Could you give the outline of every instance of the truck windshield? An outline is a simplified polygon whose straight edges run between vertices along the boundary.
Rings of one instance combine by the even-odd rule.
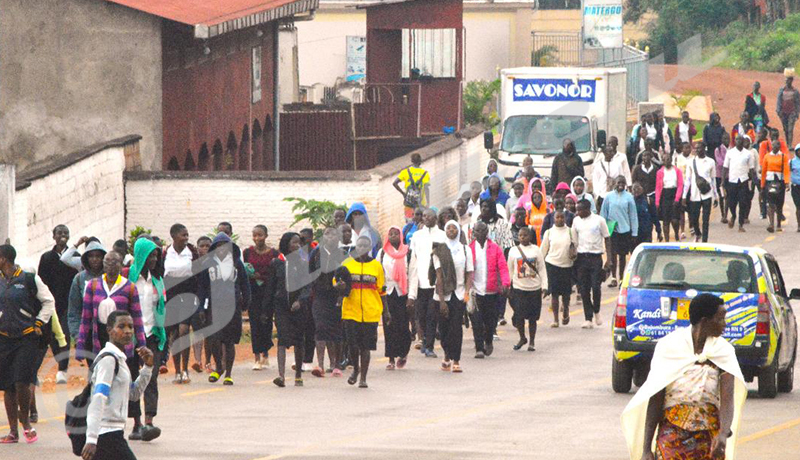
[[[502,139],[501,150],[508,153],[514,153],[548,155],[553,155],[561,153],[564,139],[571,139],[575,144],[577,153],[589,152],[591,148],[591,139],[590,122],[587,117],[575,116],[543,115],[521,115],[509,117],[505,122]]]

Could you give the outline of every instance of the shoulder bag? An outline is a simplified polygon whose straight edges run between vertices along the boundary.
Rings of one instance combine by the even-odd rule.
[[[699,191],[703,196],[711,191],[711,186],[707,180],[699,175],[698,169],[696,163],[696,158],[693,161],[693,166],[695,182]]]

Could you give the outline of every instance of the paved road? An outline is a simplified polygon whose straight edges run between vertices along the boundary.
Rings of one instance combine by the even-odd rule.
[[[580,315],[575,315],[569,327],[553,330],[542,326],[535,353],[511,351],[515,334],[509,325],[500,329],[502,339],[491,358],[481,361],[473,360],[470,352],[463,362],[465,373],[458,375],[439,372],[438,361],[414,354],[406,370],[385,372],[385,360],[375,359],[368,391],[350,387],[341,379],[307,377],[305,387],[278,389],[268,382],[276,375],[275,369],[255,373],[242,365],[235,370],[236,387],[226,387],[200,382],[178,387],[161,377],[162,399],[158,421],[165,434],[151,444],[136,443],[132,446],[139,459],[230,459],[241,460],[294,459],[491,459],[626,459],[626,452],[618,417],[632,395],[615,395],[610,388],[611,339],[607,325],[614,294],[605,288],[603,312],[606,323],[602,329],[580,330]],[[800,390],[773,400],[759,400],[751,384],[741,431],[739,459],[796,459],[800,446]],[[28,459],[35,455],[50,459],[72,459],[62,424],[64,394],[46,395],[39,411],[46,421],[38,425],[41,441],[34,445],[0,446],[0,459]],[[757,219],[746,234],[735,233],[715,222],[711,240],[763,246],[778,256],[789,287],[800,287],[800,265],[791,263],[800,256],[800,236],[793,231],[768,237],[763,222]],[[465,350],[472,347],[471,340],[466,340]]]

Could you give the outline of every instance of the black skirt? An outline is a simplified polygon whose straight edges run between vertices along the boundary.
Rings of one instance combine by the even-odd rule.
[[[516,327],[524,325],[524,321],[538,321],[541,315],[542,301],[542,290],[528,291],[516,289],[512,289],[510,303],[513,310],[512,324]],[[570,278],[566,279],[571,282]]]
[[[663,189],[659,205],[659,217],[661,221],[668,222],[679,219],[680,215],[680,204],[675,201],[677,192],[677,188],[673,188],[669,189]]]
[[[343,342],[343,336],[341,307],[338,303],[338,297],[334,295],[315,295],[312,304],[312,310],[313,320],[315,327],[315,341]]]
[[[573,271],[572,267],[559,267],[546,262],[546,266],[548,278],[548,290],[552,296],[561,296],[570,295],[572,290],[572,284]]]

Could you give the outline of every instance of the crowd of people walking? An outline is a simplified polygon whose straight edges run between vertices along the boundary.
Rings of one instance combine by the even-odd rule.
[[[757,195],[761,219],[769,219],[768,232],[780,231],[786,219],[783,210],[787,189],[800,210],[800,144],[791,153],[777,130],[770,129],[757,83],[730,135],[713,113],[700,138],[687,112],[672,132],[660,114],[646,114],[633,130],[626,153],[619,151],[619,140],[613,136],[595,161],[590,181],[572,140],[565,141],[548,182],[537,173],[529,156],[514,177],[502,177],[495,159],[488,162],[485,175],[472,183],[456,201],[440,209],[430,206],[430,175],[417,154],[393,184],[403,198],[406,219],[380,236],[362,202],[334,212],[328,228],[283,233],[272,248],[267,225],[251,228],[252,244],[241,251],[229,222],[219,222],[214,235],[200,237],[192,245],[187,227],[177,222],[169,230],[169,245],[154,235],[142,235],[133,241],[118,240],[109,251],[97,237],[81,237],[70,245],[70,230],[63,224],[53,228],[54,248],[42,255],[36,276],[17,266],[15,248],[0,245],[0,377],[10,429],[0,443],[35,442],[38,415],[35,400],[37,375],[49,348],[58,364],[56,383],[66,384],[70,359],[86,362],[92,389],[83,458],[135,458],[121,434],[127,417],[134,420],[129,440],[150,441],[158,437],[158,380],[150,375],[167,373],[171,354],[175,384],[188,384],[204,373],[209,383],[234,384],[234,364],[246,314],[255,372],[270,368],[270,350],[277,345],[277,388],[287,386],[287,351],[293,349],[293,385],[304,386],[303,371],[317,378],[345,377],[348,384],[367,389],[372,352],[377,350],[379,323],[383,325],[388,372],[406,368],[413,349],[426,358],[438,358],[436,342],[441,343],[441,371],[463,373],[463,328],[472,328],[475,360],[493,356],[499,325],[506,325],[506,304],[512,309],[511,322],[519,337],[512,350],[534,352],[544,298],[549,298],[553,329],[570,325],[572,295],[583,305],[584,330],[602,325],[600,292],[603,281],[614,288],[623,277],[628,255],[642,242],[686,240],[686,220],[695,241],[708,241],[711,207],[721,206],[722,221],[744,233]],[[116,361],[97,359],[111,354]]]

